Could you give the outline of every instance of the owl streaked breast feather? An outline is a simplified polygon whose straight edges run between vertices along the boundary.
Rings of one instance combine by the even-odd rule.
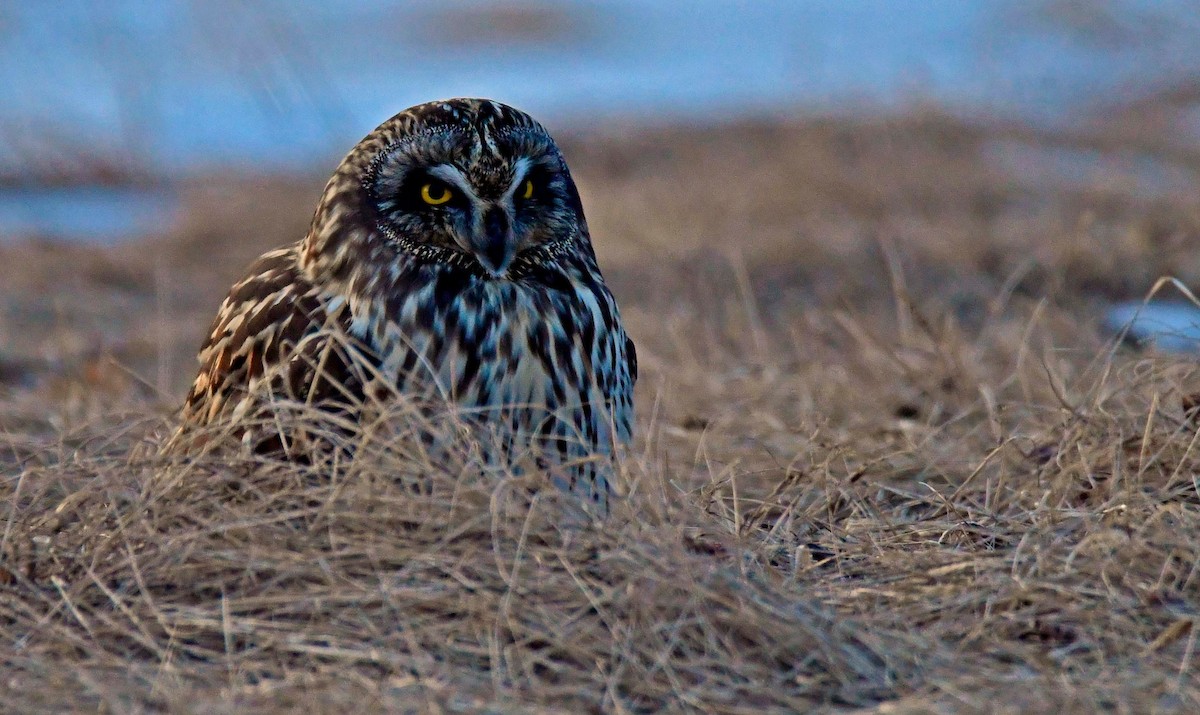
[[[636,354],[596,263],[577,191],[556,145],[536,121],[513,108],[486,100],[451,100],[412,107],[384,123],[350,152],[326,187],[307,236],[297,244],[265,254],[231,290],[200,353],[201,368],[184,406],[181,433],[198,426],[232,422],[254,446],[285,447],[289,436],[252,420],[257,407],[284,398],[352,417],[371,381],[382,379],[398,393],[463,408],[499,442],[489,460],[510,463],[516,453],[531,453],[567,487],[607,506],[611,465],[602,462],[631,438]]]

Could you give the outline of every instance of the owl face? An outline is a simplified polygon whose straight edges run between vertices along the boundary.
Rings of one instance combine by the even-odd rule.
[[[423,260],[468,267],[491,279],[507,279],[511,266],[524,254],[562,242],[582,239],[583,216],[578,194],[558,147],[541,126],[517,110],[491,102],[453,100],[421,107],[410,127],[376,153],[364,177],[368,209],[380,234],[401,253]]]

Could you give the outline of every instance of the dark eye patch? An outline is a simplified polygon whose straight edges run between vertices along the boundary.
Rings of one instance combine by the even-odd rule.
[[[444,204],[440,204],[436,208],[465,205],[466,199],[459,188],[443,180],[432,175],[428,170],[419,168],[408,172],[392,199],[392,203],[398,208],[409,211],[426,210],[433,208],[427,202],[422,199],[422,189],[427,185],[431,185],[431,194],[440,195],[443,189],[448,190],[451,194],[451,199]]]
[[[544,203],[549,199],[553,181],[556,174],[543,164],[535,164],[527,172],[521,183],[516,189],[515,196],[518,203]],[[533,182],[533,193],[531,198],[527,199],[523,198],[526,182]]]

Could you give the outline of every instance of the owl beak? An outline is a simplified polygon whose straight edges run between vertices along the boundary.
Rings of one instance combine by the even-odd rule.
[[[493,278],[503,277],[510,266],[515,253],[514,249],[515,243],[509,216],[501,206],[491,205],[484,213],[481,228],[477,231],[472,249],[478,261]]]

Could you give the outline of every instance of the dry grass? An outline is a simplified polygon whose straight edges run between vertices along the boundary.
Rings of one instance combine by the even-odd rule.
[[[931,113],[868,121],[819,121],[575,137],[569,146],[601,254],[641,354],[639,441],[624,470],[624,498],[609,521],[592,525],[555,491],[528,490],[528,480],[488,481],[452,464],[426,465],[392,440],[367,438],[352,460],[306,467],[238,458],[181,463],[148,455],[191,371],[190,357],[224,289],[253,254],[297,237],[321,181],[237,181],[193,189],[188,222],[154,241],[102,250],[31,244],[2,250],[6,392],[0,404],[4,505],[0,546],[0,709],[235,712],[291,708],[435,711],[787,712],[817,709],[889,712],[1192,711],[1200,707],[1195,624],[1200,611],[1200,493],[1196,428],[1182,401],[1200,387],[1195,359],[1126,352],[1096,332],[1103,300],[1143,295],[1161,274],[1200,280],[1196,148],[1150,103],[1156,132],[1131,131],[1138,117],[1068,135],[958,122]],[[419,473],[429,487],[414,491],[404,476]]]

